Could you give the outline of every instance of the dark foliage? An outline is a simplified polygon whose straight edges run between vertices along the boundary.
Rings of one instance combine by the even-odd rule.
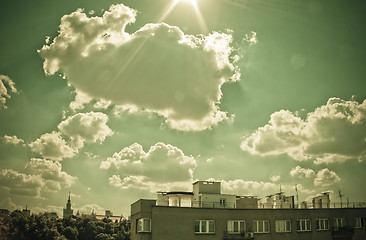
[[[31,214],[17,210],[16,210],[7,215],[0,216],[0,239],[5,240],[56,240],[106,240],[130,240],[130,223],[127,219],[120,222],[114,222],[106,218],[99,220],[92,216],[87,216],[73,217],[61,219],[51,216],[47,213],[39,214]]]

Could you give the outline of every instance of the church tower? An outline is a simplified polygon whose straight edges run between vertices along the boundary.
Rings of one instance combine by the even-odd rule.
[[[71,206],[70,191],[69,194],[68,200],[66,206],[66,210],[64,207],[63,212],[63,218],[65,218],[73,216],[73,209],[72,211]]]

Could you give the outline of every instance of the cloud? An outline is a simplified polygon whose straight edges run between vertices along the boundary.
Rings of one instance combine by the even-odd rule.
[[[4,188],[11,193],[24,196],[39,197],[41,189],[45,184],[41,177],[37,175],[29,175],[24,173],[20,173],[11,169],[2,169],[0,172],[0,187]]]
[[[106,114],[98,112],[90,112],[88,113],[79,113],[70,117],[63,121],[58,125],[60,132],[70,138],[71,145],[74,149],[78,149],[84,146],[84,142],[89,142],[94,143],[98,141],[103,142],[107,136],[112,135],[112,131],[107,125],[108,117]]]
[[[42,159],[37,159],[33,158],[26,166],[26,170],[31,174],[40,176],[45,182],[49,189],[55,191],[61,190],[64,187],[70,187],[77,181],[77,177],[74,177],[62,171],[62,167],[61,163],[53,161]]]
[[[17,92],[17,89],[15,88],[15,84],[9,77],[4,75],[0,75],[0,111],[1,109],[5,109],[8,107],[4,104],[6,104],[7,99],[11,98],[10,92],[15,93]]]
[[[273,113],[268,124],[259,128],[252,134],[243,138],[241,145],[242,150],[246,151],[254,155],[260,155],[264,156],[273,155],[287,154],[294,159],[301,161],[312,159],[315,164],[341,162],[351,159],[357,159],[360,161],[366,160],[366,99],[360,104],[355,101],[347,101],[337,98],[330,98],[326,104],[316,109],[312,112],[308,113],[307,118],[303,120],[292,112],[283,110]]]
[[[5,135],[2,137],[4,142],[8,144],[18,145],[19,144],[23,144],[24,142],[24,140],[17,137],[18,136],[13,135],[15,136],[12,136]]]
[[[171,145],[158,142],[148,150],[150,151],[145,152],[140,144],[135,143],[128,147],[124,148],[119,152],[101,163],[100,168],[105,169],[115,168],[121,171],[119,175],[113,175],[109,180],[109,183],[114,186],[123,189],[127,189],[132,187],[142,189],[149,190],[154,192],[156,189],[165,190],[172,189],[176,187],[183,188],[190,188],[193,180],[193,172],[197,164],[195,159],[191,156],[186,156],[183,151]]]
[[[49,45],[45,44],[39,52],[44,61],[43,67],[46,74],[55,74],[59,72],[65,75],[69,83],[78,90],[96,99],[104,99],[114,104],[130,107],[157,113],[165,118],[167,124],[176,129],[188,131],[208,129],[229,117],[226,112],[221,111],[218,106],[222,96],[221,87],[224,83],[238,80],[240,76],[239,68],[233,65],[234,60],[231,56],[234,50],[230,45],[232,41],[232,34],[214,32],[207,36],[196,36],[184,34],[179,28],[164,23],[154,24],[147,24],[132,34],[125,32],[125,26],[135,21],[136,11],[121,4],[111,6],[101,17],[89,17],[80,9],[68,15],[62,17],[58,36]]]
[[[279,175],[274,175],[270,177],[271,182],[278,182],[281,178],[281,176]]]
[[[98,205],[93,203],[89,204],[87,204],[83,206],[77,208],[77,212],[78,210],[80,214],[92,214],[94,212],[96,214],[101,215],[105,215],[105,209]],[[74,214],[76,214],[75,212]]]
[[[32,151],[39,154],[45,158],[60,161],[64,159],[62,158],[69,158],[73,157],[76,153],[74,149],[67,145],[66,141],[61,137],[60,133],[53,131],[52,133],[48,133],[44,134],[39,138],[33,142],[29,144],[30,147]]]
[[[8,191],[12,194],[16,194],[21,196],[38,197],[37,198],[41,196],[41,191],[51,191],[53,192],[61,190],[63,188],[72,186],[76,182],[77,178],[70,175],[62,171],[61,163],[43,159],[32,159],[26,166],[26,172],[24,173],[19,172],[12,169],[0,169],[0,187]]]
[[[22,206],[18,205],[15,203],[14,203],[12,199],[8,197],[8,198],[3,199],[0,203],[1,208],[10,210],[11,211],[15,210],[16,209],[22,209]]]
[[[82,92],[77,89],[75,91],[75,97],[73,101],[72,102],[71,101],[69,106],[71,110],[75,111],[85,108],[83,107],[93,99],[88,96],[88,95]]]
[[[290,173],[291,176],[301,178],[306,177],[304,178],[309,178],[313,177],[315,173],[312,169],[308,169],[300,167],[301,166],[297,166],[291,170]]]
[[[315,179],[314,180],[314,185],[317,186],[328,186],[332,185],[341,181],[340,177],[333,171],[331,171],[327,168],[326,168],[319,171]]]
[[[249,195],[261,195],[266,193],[270,194],[274,192],[278,187],[278,185],[271,182],[253,181],[248,181],[241,179],[234,179],[236,180],[231,180],[227,181],[223,180],[220,180],[222,186],[223,192],[234,193],[232,194]]]

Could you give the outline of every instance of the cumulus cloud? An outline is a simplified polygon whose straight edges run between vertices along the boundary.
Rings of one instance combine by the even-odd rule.
[[[327,168],[320,170],[317,174],[316,178],[314,180],[314,185],[317,186],[328,186],[332,185],[341,181],[341,178],[333,171],[331,171]]]
[[[19,138],[18,137],[14,135],[12,136],[5,135],[2,137],[4,142],[8,144],[18,145],[19,144],[23,144],[24,142],[24,140]]]
[[[108,117],[106,114],[98,112],[90,112],[88,113],[79,113],[70,117],[63,121],[58,125],[60,132],[70,138],[71,145],[74,149],[78,149],[84,146],[84,142],[89,142],[94,143],[98,141],[103,142],[107,136],[112,135],[112,131],[107,125]]]
[[[136,11],[121,4],[111,6],[101,17],[89,17],[80,9],[68,15],[62,17],[58,36],[49,44],[44,45],[39,52],[44,61],[43,67],[46,74],[62,73],[76,89],[96,99],[104,99],[114,104],[145,110],[157,113],[165,118],[167,124],[176,129],[183,130],[203,130],[211,127],[230,117],[218,108],[222,96],[221,87],[224,83],[238,80],[240,76],[239,68],[234,65],[235,59],[231,56],[234,50],[231,46],[232,38],[231,34],[214,32],[207,36],[195,36],[185,34],[177,27],[163,23],[146,25],[132,34],[125,32],[125,26],[135,21]]]
[[[0,188],[4,189],[10,193],[19,195],[23,196],[36,197],[41,197],[41,191],[58,191],[63,188],[72,186],[76,182],[77,178],[70,175],[62,171],[61,163],[43,159],[32,159],[26,166],[26,172],[24,173],[16,171],[12,169],[0,169]]]
[[[61,163],[49,160],[33,158],[26,166],[26,170],[31,174],[40,176],[45,182],[49,189],[55,191],[60,190],[64,187],[70,187],[76,182],[77,178],[70,175],[63,171],[62,172],[62,167]]]
[[[231,180],[227,181],[223,180],[220,180],[222,186],[223,192],[225,192],[243,195],[255,195],[270,194],[277,190],[278,189],[278,185],[271,182],[253,181],[248,181],[241,179],[234,179],[236,180]]]
[[[75,92],[75,97],[73,101],[72,102],[71,101],[69,106],[71,110],[75,111],[85,108],[83,107],[93,99],[88,96],[88,95],[76,89]]]
[[[76,153],[76,151],[68,145],[67,144],[65,140],[61,137],[60,133],[53,131],[52,133],[48,133],[44,134],[39,138],[33,142],[29,144],[30,147],[32,151],[39,154],[45,158],[53,160],[61,161],[65,158],[69,158],[73,157]]]
[[[7,209],[13,211],[11,210],[20,209],[23,207],[19,205],[15,204],[11,198],[6,198],[1,201],[0,200],[0,204],[1,208]]]
[[[0,111],[1,109],[5,109],[7,108],[5,104],[6,104],[7,99],[11,98],[10,92],[11,93],[16,93],[17,91],[16,87],[15,89],[15,84],[9,77],[4,75],[0,75]]]
[[[315,173],[312,169],[308,169],[300,167],[301,166],[296,166],[295,168],[291,169],[290,174],[291,176],[295,177],[304,178],[302,177],[309,178],[313,177]]]
[[[109,179],[109,183],[114,186],[124,189],[132,187],[149,190],[155,192],[156,189],[167,190],[179,187],[178,189],[190,187],[193,180],[193,172],[197,164],[195,159],[191,156],[186,156],[183,151],[169,144],[165,144],[160,142],[150,147],[149,151],[145,152],[140,144],[135,143],[128,147],[124,148],[119,152],[101,163],[100,168],[105,169],[114,168],[120,170],[120,175],[114,175]],[[119,176],[123,174],[123,178]]]
[[[317,164],[326,163],[343,162],[350,159],[357,159],[360,161],[366,160],[366,99],[360,104],[355,101],[347,101],[337,98],[330,98],[326,104],[309,113],[304,120],[289,111],[282,110],[278,112],[273,113],[268,124],[259,128],[252,134],[243,138],[241,145],[242,150],[246,151],[254,155],[260,155],[264,156],[273,155],[287,154],[294,159],[300,161],[312,159]]]
[[[104,215],[105,213],[105,208],[103,208],[97,204],[91,203],[92,204],[87,204],[83,206],[79,207],[78,208],[78,212],[79,210],[80,214],[92,214],[92,213],[100,215]]]
[[[281,176],[279,175],[274,175],[270,177],[271,182],[278,182],[281,178]]]
[[[37,175],[29,175],[24,173],[20,173],[14,170],[10,169],[2,169],[0,172],[0,187],[10,192],[10,193],[25,196],[37,197],[41,195],[40,194],[41,189],[45,184],[41,177]]]

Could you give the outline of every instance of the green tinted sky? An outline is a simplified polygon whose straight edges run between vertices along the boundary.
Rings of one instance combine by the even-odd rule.
[[[72,207],[88,214],[93,209],[102,214],[106,208],[117,214],[128,214],[130,204],[140,198],[153,198],[158,190],[190,190],[192,181],[211,179],[222,181],[223,192],[262,197],[278,191],[280,185],[287,194],[294,194],[294,185],[298,184],[300,201],[324,191],[332,191],[332,201],[339,201],[337,194],[339,189],[352,201],[366,201],[366,192],[359,184],[365,182],[366,131],[365,32],[364,26],[366,5],[362,1],[248,0],[198,0],[192,4],[187,1],[162,0],[116,1],[47,1],[37,0],[32,2],[2,1],[0,6],[0,76],[0,207],[11,209],[28,207],[34,211],[61,211],[67,201],[67,192],[72,191]]]

